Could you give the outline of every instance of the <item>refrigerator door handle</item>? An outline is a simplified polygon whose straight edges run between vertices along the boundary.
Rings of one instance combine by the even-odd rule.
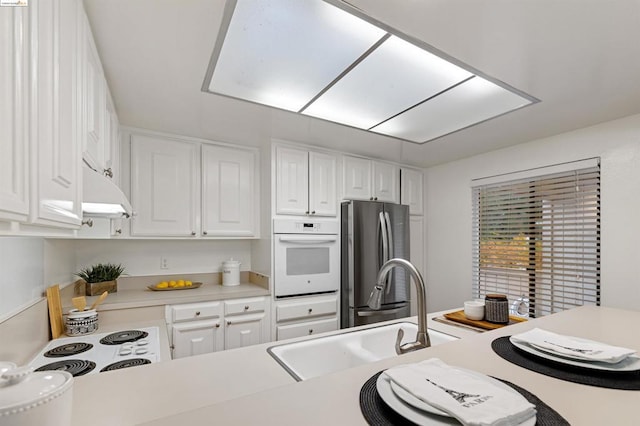
[[[384,212],[384,216],[388,243],[388,256],[385,262],[390,259],[395,257],[393,239],[393,234],[389,214],[388,212]],[[391,286],[390,283],[393,272],[392,272],[387,275],[386,281],[387,279],[386,286],[386,294],[389,295],[391,290]]]
[[[393,234],[389,216],[388,212],[384,212],[384,215],[387,232],[388,246],[388,258],[385,260],[388,260],[395,257],[393,239]]]
[[[402,307],[399,308],[390,309],[384,310],[375,310],[359,311],[358,310],[357,315],[361,317],[377,316],[384,315],[390,315],[395,314],[399,312],[403,309],[406,309]]]
[[[387,230],[386,221],[383,212],[379,212],[379,223],[381,231],[382,241],[382,260],[380,263],[378,268],[382,267],[382,264],[386,262],[389,258],[389,246]]]

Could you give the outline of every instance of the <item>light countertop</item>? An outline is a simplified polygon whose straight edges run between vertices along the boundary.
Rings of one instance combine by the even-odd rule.
[[[429,320],[429,328],[460,336],[460,340],[297,383],[265,350],[274,343],[260,345],[76,378],[74,385],[73,425],[85,424],[90,417],[93,425],[123,425],[144,423],[157,426],[181,424],[218,424],[231,425],[270,424],[289,425],[366,424],[359,407],[359,394],[362,384],[377,372],[397,364],[417,362],[432,357],[437,357],[452,365],[460,366],[510,381],[534,393],[574,425],[637,424],[636,408],[640,400],[640,392],[605,389],[562,381],[527,370],[505,361],[492,351],[490,344],[497,337],[522,332],[537,326],[551,331],[596,340],[640,350],[640,334],[634,331],[633,325],[640,323],[640,312],[607,308],[583,307],[483,333]]]
[[[204,274],[194,275],[193,281],[199,281],[203,283],[201,287],[188,289],[156,291],[151,290],[146,286],[156,284],[160,279],[156,277],[134,277],[118,280],[118,292],[110,293],[98,309],[104,311],[166,305],[173,304],[199,302],[250,297],[269,296],[270,294],[265,278],[256,274],[243,272],[241,275],[243,279],[240,285],[232,286],[224,286],[220,284],[216,274]],[[63,312],[67,312],[71,307],[72,287],[62,296]],[[91,305],[99,296],[86,296],[87,304]],[[191,278],[184,273],[181,277]],[[259,281],[265,281],[259,284],[252,281]]]

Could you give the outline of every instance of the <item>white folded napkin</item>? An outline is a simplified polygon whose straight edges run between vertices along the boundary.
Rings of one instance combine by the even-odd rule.
[[[535,406],[531,404],[521,395],[515,391],[508,391],[481,377],[455,368],[448,365],[439,359],[434,358],[415,364],[409,364],[397,366],[385,371],[387,375],[394,383],[424,402],[449,414],[465,425],[499,426],[508,425],[517,425],[530,418],[535,416]]]
[[[600,342],[588,341],[571,336],[562,335],[537,328],[525,332],[511,336],[510,340],[520,343],[525,343],[550,352],[580,360],[610,363],[618,363],[637,351],[627,348],[608,345]]]

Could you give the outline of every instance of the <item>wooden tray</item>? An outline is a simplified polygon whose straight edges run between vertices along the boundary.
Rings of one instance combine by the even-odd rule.
[[[154,285],[147,286],[150,290],[155,291],[166,291],[181,290],[185,290],[199,288],[202,284],[202,282],[193,282],[191,286],[178,287],[158,288]]]
[[[472,326],[480,328],[487,330],[491,330],[500,328],[509,325],[521,322],[527,321],[527,319],[511,315],[509,317],[509,324],[499,324],[493,323],[483,320],[473,320],[467,319],[464,314],[464,310],[460,310],[453,312],[447,313],[442,316],[448,320]]]

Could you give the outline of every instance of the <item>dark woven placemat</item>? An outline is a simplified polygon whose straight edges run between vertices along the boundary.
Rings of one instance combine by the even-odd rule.
[[[414,425],[414,423],[406,419],[397,413],[384,402],[378,393],[376,384],[378,376],[383,372],[381,371],[373,376],[365,382],[360,391],[360,405],[361,411],[366,420],[370,425],[379,426],[393,426]],[[534,395],[522,388],[505,380],[497,379],[511,387],[525,397],[528,401],[536,406],[536,426],[559,426],[570,425],[567,421],[554,410]],[[441,420],[451,420],[452,425],[456,423],[455,419],[442,417]]]
[[[493,350],[504,359],[526,369],[559,379],[576,383],[600,387],[624,390],[640,390],[640,370],[628,372],[596,370],[574,366],[535,356],[519,349],[512,344],[509,340],[510,336],[506,336],[495,339],[491,345]]]

